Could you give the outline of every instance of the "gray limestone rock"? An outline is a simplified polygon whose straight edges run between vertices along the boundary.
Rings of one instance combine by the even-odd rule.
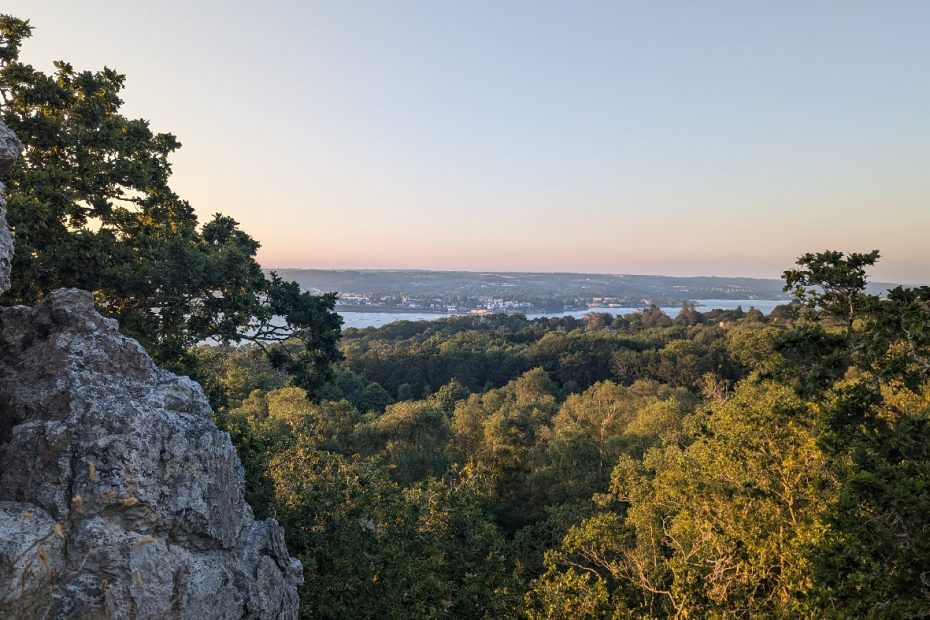
[[[296,618],[297,588],[302,579],[301,565],[287,555],[281,528],[273,521],[255,522],[244,497],[242,468],[228,436],[213,425],[210,407],[199,385],[158,368],[137,342],[120,335],[114,322],[96,313],[90,293],[74,289],[55,290],[35,308],[15,307],[0,310],[0,542],[0,609],[4,617],[32,617],[38,607],[51,618],[98,617]]]
[[[23,145],[13,132],[0,119],[0,174],[6,173],[16,160],[23,150]]]
[[[13,240],[6,219],[5,186],[0,182],[0,293],[7,290],[10,286],[10,271],[13,252]],[[0,120],[0,176],[8,171],[22,151],[23,146],[10,129]]]

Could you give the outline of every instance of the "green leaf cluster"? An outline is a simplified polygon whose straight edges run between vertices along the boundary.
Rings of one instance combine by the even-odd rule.
[[[114,70],[80,71],[67,62],[56,62],[52,75],[19,61],[20,47],[33,31],[27,21],[0,14],[0,95],[3,119],[25,145],[24,153],[7,175],[8,222],[15,236],[11,289],[2,296],[6,303],[35,303],[54,288],[75,287],[93,291],[99,311],[118,320],[123,332],[139,340],[158,362],[180,372],[199,375],[188,348],[207,339],[222,342],[253,341],[266,348],[271,360],[291,375],[293,382],[314,394],[332,378],[331,365],[337,359],[341,320],[334,312],[335,295],[314,296],[300,291],[298,285],[264,273],[254,258],[260,244],[239,229],[234,219],[218,214],[201,226],[192,207],[170,188],[170,157],[181,145],[172,134],[153,132],[146,120],[128,118],[120,113],[125,77]]]

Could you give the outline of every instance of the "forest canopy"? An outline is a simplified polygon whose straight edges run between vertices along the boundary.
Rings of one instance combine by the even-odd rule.
[[[930,484],[930,287],[895,288],[882,297],[866,294],[867,271],[879,254],[826,252],[803,255],[784,280],[799,302],[765,315],[757,311],[684,311],[674,320],[655,309],[614,318],[596,315],[529,320],[521,316],[462,317],[346,330],[335,381],[317,405],[305,400],[248,349],[198,348],[197,354],[232,397],[222,417],[247,465],[249,499],[259,513],[273,515],[285,524],[291,549],[308,567],[303,601],[307,617],[602,618],[701,617],[919,617],[929,613],[926,487]]]

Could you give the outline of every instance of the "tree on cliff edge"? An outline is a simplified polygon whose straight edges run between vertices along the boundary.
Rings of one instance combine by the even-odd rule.
[[[51,76],[18,61],[20,46],[33,30],[27,21],[0,14],[0,93],[3,119],[27,147],[17,165],[8,173],[8,219],[16,239],[11,289],[2,297],[6,302],[32,304],[57,287],[77,287],[93,291],[100,311],[119,320],[122,330],[140,341],[160,363],[189,374],[193,369],[187,349],[208,337],[227,342],[252,341],[266,348],[276,365],[287,369],[310,394],[331,378],[331,365],[337,358],[341,319],[334,311],[335,294],[316,296],[300,292],[297,284],[264,274],[254,258],[259,245],[230,218],[219,214],[201,226],[191,206],[171,191],[169,155],[181,146],[172,134],[152,132],[145,120],[127,118],[119,113],[124,77],[108,67],[98,71],[76,71],[69,63],[58,61]]]

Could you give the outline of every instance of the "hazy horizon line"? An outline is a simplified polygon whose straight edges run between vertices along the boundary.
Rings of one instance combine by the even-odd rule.
[[[709,278],[754,280],[759,281],[782,281],[783,277],[767,277],[732,275],[720,275],[708,274],[683,276],[654,273],[629,273],[586,271],[517,271],[495,270],[446,269],[424,268],[357,268],[350,267],[334,268],[312,267],[263,267],[263,271],[311,271],[344,272],[350,271],[391,273],[404,272],[451,273],[486,274],[499,274],[503,275],[518,274],[561,275],[589,275],[623,277],[627,276],[638,277],[653,277],[687,279]],[[916,287],[920,284],[903,282],[868,280],[869,285]]]
[[[634,273],[583,271],[560,271],[548,270],[544,271],[524,270],[496,270],[417,268],[387,268],[351,267],[266,267],[261,268],[267,271],[328,271],[332,272],[347,271],[372,272],[412,272],[494,274],[529,274],[552,275],[590,275],[613,276],[653,277],[676,278],[732,278],[758,280],[782,280],[782,277],[763,277],[753,276],[708,274],[683,276],[657,273]]]

